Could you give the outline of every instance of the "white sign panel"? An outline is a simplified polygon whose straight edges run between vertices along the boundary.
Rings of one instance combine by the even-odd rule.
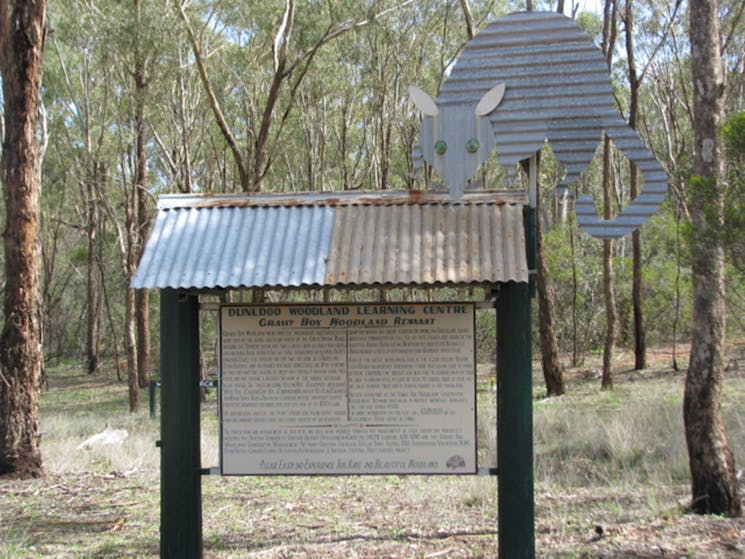
[[[223,474],[329,474],[476,473],[474,306],[470,303],[444,303],[422,304],[397,303],[391,304],[297,305],[270,306],[223,305],[220,318],[221,370],[221,468]]]

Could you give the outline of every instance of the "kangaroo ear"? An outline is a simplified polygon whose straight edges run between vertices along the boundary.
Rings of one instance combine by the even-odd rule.
[[[502,99],[505,91],[505,83],[503,82],[488,91],[482,98],[477,105],[474,112],[479,116],[484,116],[490,113],[498,106]]]
[[[419,110],[425,115],[433,117],[439,115],[439,110],[434,100],[426,93],[416,86],[409,86],[409,94],[412,100]]]

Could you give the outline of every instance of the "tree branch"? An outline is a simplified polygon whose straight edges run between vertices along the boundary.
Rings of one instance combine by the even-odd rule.
[[[297,66],[307,58],[314,56],[316,51],[329,42],[349,31],[363,27],[381,18],[414,2],[414,0],[407,0],[395,6],[384,10],[374,15],[370,18],[363,19],[355,22],[347,21],[332,29],[328,29],[324,34],[312,47],[301,53],[285,71],[285,75],[289,75],[295,70]]]
[[[469,5],[468,0],[460,0],[460,4],[463,11],[466,24],[467,36],[469,41],[475,36],[475,28],[473,15]]]
[[[639,83],[642,82],[654,58],[663,45],[667,43],[667,38],[671,31],[673,23],[681,5],[681,0],[676,0],[673,10],[668,23],[664,28],[664,31],[658,42],[653,49],[651,55],[647,58],[647,62],[639,74]]]
[[[722,43],[720,54],[724,54],[728,49],[733,38],[737,32],[737,28],[745,13],[745,2],[739,2],[739,9],[734,18],[728,34],[725,39]]]
[[[248,187],[248,174],[245,159],[225,118],[206,71],[200,47],[193,29],[189,22],[184,9],[184,5],[178,0],[174,3],[178,13],[184,25],[195,59],[200,78],[208,98],[210,107],[217,121],[219,127],[226,142],[234,157],[235,162],[238,168],[242,186],[244,190]]]

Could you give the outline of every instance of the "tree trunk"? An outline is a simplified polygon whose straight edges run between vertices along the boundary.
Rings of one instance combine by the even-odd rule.
[[[117,333],[109,299],[107,287],[105,283],[106,273],[103,263],[103,256],[101,250],[101,245],[99,242],[98,271],[100,281],[102,298],[106,311],[114,354],[114,360],[117,378],[118,383],[122,381],[120,355],[118,342],[119,338]],[[105,221],[102,227],[102,237],[105,237]]]
[[[202,54],[196,35],[190,24],[184,9],[182,2],[175,2],[174,5],[185,27],[194,58],[210,107],[225,140],[229,147],[234,159],[243,191],[250,192],[251,179],[247,163],[242,150],[238,144],[228,124],[206,71]]]
[[[642,301],[642,247],[640,231],[636,230],[632,234],[632,295],[633,317],[633,333],[635,364],[635,369],[640,370],[646,368],[646,336],[644,327]],[[638,111],[638,98],[640,83],[635,64],[633,41],[633,25],[632,0],[627,0],[624,16],[629,84],[630,84],[629,125],[632,129],[637,129]],[[630,186],[630,198],[634,199],[638,193],[638,174],[636,165],[629,160]]]
[[[574,229],[574,225],[570,224],[568,229],[569,233],[569,237],[572,272],[572,310],[571,314],[572,318],[572,366],[577,367],[579,363],[578,320],[578,301],[579,297],[577,261],[578,256],[576,251]]]
[[[601,388],[605,390],[613,388],[612,365],[616,334],[616,324],[617,320],[615,294],[613,275],[613,240],[603,240],[603,279],[606,320],[606,327],[603,357]],[[604,7],[602,48],[609,70],[611,69],[616,36],[616,26],[618,6],[616,0],[605,0]],[[611,160],[612,155],[610,140],[606,134],[604,138],[603,161],[603,172],[602,176],[604,207],[604,219],[610,219],[612,215],[611,209],[613,200],[611,178],[612,167]]]
[[[275,118],[274,112],[279,99],[280,89],[286,77],[285,72],[289,45],[294,25],[295,9],[295,0],[286,0],[285,12],[273,43],[274,59],[274,73],[262,114],[261,123],[255,138],[254,151],[253,175],[250,185],[243,185],[244,191],[253,192],[262,192],[264,188],[264,177],[268,169],[269,161],[269,151],[268,144],[271,125]]]
[[[125,288],[125,319],[124,332],[127,361],[129,401],[130,413],[139,410],[139,393],[137,331],[136,290],[129,287],[129,283],[136,270],[138,250],[138,246],[136,206],[137,190],[135,183],[130,196],[125,195],[125,229],[126,233],[125,246],[123,253],[123,266],[127,284]]]
[[[41,153],[37,134],[46,12],[46,0],[0,2],[0,66],[4,106],[4,135],[2,146],[1,174],[6,207],[6,228],[4,234],[5,263],[4,326],[0,340],[0,475],[9,474],[24,477],[36,477],[42,474],[42,459],[39,447],[39,387],[42,365],[39,253],[40,181],[40,165]]]
[[[632,233],[632,286],[633,328],[634,366],[635,370],[641,370],[647,368],[646,349],[646,334],[643,315],[643,281],[642,258],[642,245],[640,231],[637,230]],[[636,196],[632,191],[631,196]],[[636,172],[635,168],[632,172]]]
[[[144,248],[149,232],[149,219],[147,181],[147,165],[145,129],[146,125],[145,107],[148,84],[143,57],[137,48],[135,54],[135,72],[134,77],[135,85],[136,107],[135,124],[136,128],[135,147],[136,164],[135,177],[136,217],[137,222],[136,235],[136,259],[138,260]],[[136,332],[137,370],[137,380],[139,388],[145,388],[149,385],[150,379],[149,367],[150,359],[149,297],[147,289],[135,290],[134,299],[134,316]],[[139,21],[139,0],[135,0],[135,7]]]
[[[129,405],[130,412],[136,412],[139,408],[139,391],[138,374],[136,333],[135,308],[135,290],[127,288],[126,293],[125,326],[125,342],[128,360],[128,383]]]
[[[720,514],[733,517],[743,514],[733,456],[730,449],[721,413],[723,365],[723,345],[725,332],[724,261],[723,244],[719,233],[723,220],[723,191],[717,183],[725,176],[724,161],[718,133],[723,113],[724,82],[720,54],[720,33],[718,19],[718,1],[691,0],[689,4],[694,103],[694,177],[691,182],[690,207],[692,222],[690,247],[693,273],[693,299],[690,360],[686,378],[683,411],[692,482],[692,511],[702,514]]]
[[[135,290],[134,303],[136,337],[137,367],[137,383],[140,388],[144,388],[148,387],[150,380],[150,356],[151,346],[149,320],[149,295],[148,290],[144,289]]]
[[[101,297],[101,286],[99,282],[98,245],[97,235],[99,227],[99,211],[97,201],[97,193],[101,179],[99,175],[100,171],[98,163],[94,162],[89,165],[89,176],[86,181],[85,188],[85,199],[87,203],[87,219],[86,228],[88,248],[87,276],[86,280],[87,300],[87,374],[97,374],[99,365],[100,331]]]
[[[558,358],[558,344],[556,336],[554,304],[555,300],[554,286],[547,265],[543,240],[543,232],[541,204],[541,198],[539,193],[536,197],[536,265],[538,305],[539,313],[539,330],[541,351],[542,369],[548,397],[563,395],[565,391],[563,375],[563,370]],[[536,190],[540,193],[540,183]],[[539,166],[541,159],[537,159]]]
[[[603,239],[603,278],[606,319],[606,330],[603,360],[601,388],[604,390],[613,389],[612,363],[615,343],[617,318],[613,268],[613,240]],[[609,137],[605,135],[604,142],[603,169],[604,219],[611,219],[612,192],[611,185],[611,146]]]

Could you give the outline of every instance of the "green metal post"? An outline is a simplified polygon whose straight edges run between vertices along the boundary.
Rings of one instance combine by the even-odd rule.
[[[158,381],[151,380],[149,384],[149,407],[150,417],[153,418],[156,416],[157,402],[156,388],[158,387]]]
[[[528,283],[509,282],[500,285],[496,301],[497,321],[497,444],[498,466],[498,546],[500,559],[535,558],[535,552],[533,452],[531,343],[530,288]]]
[[[528,268],[530,272],[529,279],[529,285],[530,287],[529,294],[531,298],[535,297],[537,290],[536,263],[536,249],[537,237],[536,220],[537,218],[535,208],[524,206],[523,217],[525,230],[526,244],[526,259]]]
[[[202,559],[201,469],[200,448],[199,355],[198,298],[194,295],[184,294],[172,289],[162,289],[161,294],[161,530],[160,543],[161,559]]]

